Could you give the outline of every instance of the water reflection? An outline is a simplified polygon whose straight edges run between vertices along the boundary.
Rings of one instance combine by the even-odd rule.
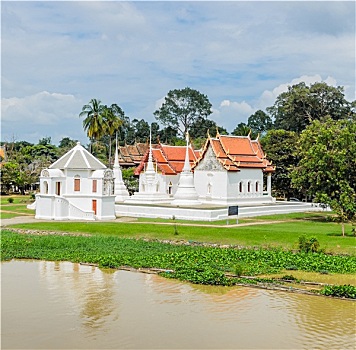
[[[118,271],[108,269],[101,270],[93,266],[83,265],[76,263],[39,261],[40,280],[50,292],[50,298],[53,300],[57,298],[60,291],[62,301],[71,306],[70,311],[71,315],[79,314],[82,326],[87,329],[92,336],[95,336],[96,331],[102,331],[105,327],[105,323],[111,319],[117,319],[120,307],[114,300],[115,275]]]
[[[2,348],[13,349],[119,349],[176,348],[192,349],[308,349],[312,348],[335,349],[355,349],[355,302],[239,287],[212,287],[187,284],[153,275],[111,270],[101,270],[94,267],[64,262],[45,262],[13,261],[2,264]]]

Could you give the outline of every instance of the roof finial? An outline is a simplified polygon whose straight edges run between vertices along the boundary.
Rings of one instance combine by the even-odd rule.
[[[216,126],[216,137],[219,137],[220,136],[217,124]]]
[[[210,138],[210,131],[208,127],[207,132],[207,137]]]
[[[247,136],[250,138],[251,133],[251,129],[250,127],[249,132]]]

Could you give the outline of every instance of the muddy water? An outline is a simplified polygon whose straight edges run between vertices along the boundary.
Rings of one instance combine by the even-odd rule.
[[[354,349],[356,343],[355,334],[355,302],[257,289],[196,286],[162,278],[158,276],[124,271],[104,271],[97,268],[64,262],[13,261],[1,263],[2,303],[2,332],[1,337],[2,349],[213,349]]]

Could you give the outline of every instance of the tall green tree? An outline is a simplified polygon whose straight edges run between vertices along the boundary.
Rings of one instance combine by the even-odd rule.
[[[102,113],[103,122],[104,122],[103,130],[103,134],[108,136],[108,146],[109,164],[111,164],[112,150],[113,137],[118,131],[120,127],[123,123],[124,113],[122,109],[116,104],[112,104],[109,108],[106,105]]]
[[[206,119],[212,112],[212,106],[207,96],[196,90],[187,87],[183,89],[177,89],[169,91],[161,107],[154,112],[156,119],[166,127],[170,127],[179,131],[182,137],[183,137],[193,124],[199,117]]]
[[[299,133],[303,131],[313,120],[320,120],[327,116],[335,120],[344,119],[351,119],[356,117],[352,107],[352,103],[345,99],[343,87],[332,87],[323,82],[313,84],[309,86],[302,82],[288,87],[288,91],[280,94],[277,98],[273,106],[267,108],[267,112],[274,118],[274,128],[292,131]]]
[[[105,127],[105,123],[102,115],[106,107],[102,105],[100,100],[96,99],[91,99],[89,103],[83,106],[79,117],[86,117],[83,121],[83,127],[86,132],[89,139],[92,144],[95,140],[99,140],[104,134]]]
[[[247,126],[252,129],[251,130],[253,134],[261,134],[261,135],[265,133],[269,130],[273,128],[273,123],[271,117],[263,111],[262,110],[258,110],[248,118],[248,121]]]
[[[300,157],[300,161],[295,169],[291,174],[292,180],[292,184],[297,188],[306,191],[310,196],[315,196],[316,200],[322,203],[330,205],[332,209],[336,211],[340,220],[343,224],[342,227],[344,236],[344,222],[356,219],[356,122],[352,120],[347,119],[336,121],[329,117],[321,121],[315,120],[302,133],[298,143],[297,152]]]
[[[250,133],[251,135],[251,129],[246,123],[242,122],[238,124],[232,132],[231,134],[237,136],[248,136]],[[254,135],[252,136],[254,137],[258,136],[256,135],[258,134]]]
[[[268,160],[272,161],[272,164],[276,166],[276,170],[272,174],[272,190],[275,196],[284,198],[297,197],[301,197],[301,193],[291,186],[291,172],[298,162],[296,151],[298,136],[295,132],[283,130],[269,130],[261,139],[261,143]]]

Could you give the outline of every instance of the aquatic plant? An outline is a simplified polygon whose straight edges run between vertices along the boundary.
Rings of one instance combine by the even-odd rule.
[[[347,285],[334,285],[330,286],[324,286],[320,293],[327,296],[342,297],[347,298],[356,299],[356,288],[355,286]]]

